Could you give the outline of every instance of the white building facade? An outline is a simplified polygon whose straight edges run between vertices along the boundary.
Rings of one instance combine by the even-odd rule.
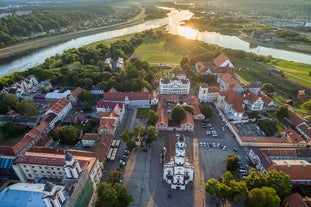
[[[185,190],[187,184],[193,181],[194,170],[194,166],[190,161],[189,157],[187,156],[190,152],[188,148],[190,147],[189,143],[186,138],[182,136],[177,135],[174,137],[167,137],[165,144],[165,149],[166,149],[163,153],[163,157],[166,157],[163,166],[163,180],[170,184],[172,189]],[[172,153],[175,155],[171,156],[171,154]]]
[[[190,86],[191,86],[190,82],[188,78],[181,77],[177,78],[176,77],[172,79],[160,78],[159,84],[160,90],[160,94],[189,94],[190,90]]]

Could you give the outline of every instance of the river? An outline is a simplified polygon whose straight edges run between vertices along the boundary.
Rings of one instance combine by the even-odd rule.
[[[234,36],[223,35],[213,32],[202,32],[180,25],[182,21],[189,19],[194,14],[186,10],[178,10],[170,8],[165,8],[170,10],[168,17],[162,19],[147,21],[141,24],[121,29],[114,30],[78,38],[62,43],[38,50],[15,60],[9,63],[0,65],[0,78],[13,72],[22,71],[43,63],[46,58],[59,54],[68,49],[73,48],[77,48],[95,42],[121,36],[136,33],[166,25],[166,29],[170,33],[183,36],[191,39],[195,39],[209,43],[213,43],[226,48],[230,48],[263,55],[270,55],[276,58],[297,62],[311,64],[311,56],[305,54],[294,52],[263,47],[259,46],[256,48],[250,48],[248,43]]]

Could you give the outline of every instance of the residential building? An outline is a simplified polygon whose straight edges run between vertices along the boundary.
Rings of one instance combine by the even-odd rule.
[[[4,206],[33,207],[60,207],[64,206],[67,198],[65,196],[65,187],[60,185],[56,185],[49,183],[44,184],[38,183],[15,183],[4,189],[0,194],[0,205],[6,207]]]
[[[94,186],[98,185],[102,176],[101,165],[96,157],[89,157],[76,155],[73,157],[70,153],[63,154],[63,151],[60,150],[53,153],[27,152],[23,155],[17,158],[14,163],[13,168],[19,178],[23,182],[32,182],[41,178],[52,179],[57,180],[61,180],[65,178],[70,179],[77,179],[79,174],[85,169],[89,174]]]
[[[185,75],[181,73],[182,74],[174,74],[174,77],[172,78],[168,78],[168,76],[164,77],[165,78],[160,78],[159,83],[160,94],[189,94],[190,90],[190,85],[191,87],[190,81]]]
[[[141,108],[149,108],[150,106],[150,95],[148,91],[149,90],[143,89],[142,91],[138,92],[120,92],[113,88],[112,88],[106,93],[104,93],[103,98],[104,101],[107,102],[121,103],[125,105],[125,106],[129,106]]]
[[[158,119],[155,125],[158,130],[175,131],[193,131],[194,129],[194,118],[197,119],[203,119],[204,115],[200,112],[199,102],[197,98],[196,97],[192,97],[186,98],[180,100],[178,95],[160,95],[159,97],[159,101],[157,107],[157,113],[159,118]],[[180,123],[173,122],[170,118],[171,114],[172,111],[175,106],[180,105],[180,103],[185,105],[189,105],[194,107],[194,112],[193,116],[190,112],[186,111],[186,115],[184,119],[180,121]]]
[[[72,104],[76,104],[78,101],[78,95],[82,92],[82,88],[78,87],[76,89],[72,91],[68,98],[69,100]]]
[[[232,89],[236,92],[240,94],[244,91],[242,87],[236,79],[234,79],[232,75],[228,73],[225,73],[218,77],[217,81],[219,85],[219,87],[221,91],[225,91],[231,89]]]
[[[233,123],[239,123],[248,122],[248,117],[244,108],[245,107],[245,103],[243,101],[242,96],[232,89],[228,89],[230,90],[222,91],[219,95],[219,96],[217,100],[216,107],[219,109],[221,109],[228,119]]]
[[[259,171],[266,173],[270,170],[278,170],[282,171],[286,173],[290,176],[292,184],[295,185],[311,185],[311,176],[310,172],[311,168],[311,163],[297,156],[297,152],[301,149],[287,149],[289,148],[273,150],[275,149],[258,149],[254,148],[250,150],[248,155],[250,159]]]
[[[234,68],[234,66],[230,61],[225,55],[226,54],[221,53],[218,57],[216,57],[213,61],[215,67],[223,68],[227,67],[232,68]]]
[[[36,77],[32,75],[20,81],[15,83],[8,87],[3,88],[2,91],[3,94],[14,94],[16,97],[21,98],[22,98],[22,96],[35,92],[38,84],[38,81]]]
[[[58,121],[63,120],[64,118],[67,114],[72,108],[72,105],[70,101],[66,98],[62,98],[55,103],[46,111],[45,115],[47,116],[51,116],[51,114],[57,115],[52,117],[54,117],[53,119],[54,121],[50,123],[50,125],[53,129],[55,127],[55,123]]]
[[[45,95],[45,101],[50,102],[55,102],[61,99],[69,97],[69,96],[71,93],[71,91],[69,90],[63,91],[65,92],[60,92],[59,90],[55,90],[52,92],[50,92]]]
[[[285,197],[283,201],[282,202],[281,207],[311,207],[307,203],[311,204],[311,200],[308,198],[304,198],[298,193],[294,193]]]
[[[201,103],[214,102],[216,102],[218,98],[220,91],[221,90],[217,87],[213,86],[209,86],[205,83],[204,83],[202,84],[201,84],[199,89],[198,98],[199,99]]]
[[[163,180],[170,184],[172,189],[184,190],[186,189],[186,185],[193,181],[194,171],[194,167],[191,154],[189,139],[186,137],[177,134],[166,138],[165,139],[164,149],[162,154],[163,172]]]

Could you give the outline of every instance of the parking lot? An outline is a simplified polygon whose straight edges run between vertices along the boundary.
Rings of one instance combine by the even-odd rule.
[[[213,178],[220,179],[226,170],[226,159],[229,154],[237,154],[243,165],[248,164],[248,159],[246,153],[247,149],[241,148],[231,133],[218,116],[215,111],[210,120],[205,121],[206,127],[202,127],[202,121],[195,121],[195,125],[194,132],[180,132],[190,138],[190,143],[194,159],[200,161],[195,170],[200,172],[201,176],[198,183],[192,182],[188,185],[184,191],[171,190],[169,185],[163,182],[163,168],[160,162],[160,155],[162,152],[164,144],[164,137],[173,134],[177,132],[161,132],[158,138],[151,146],[147,152],[140,150],[131,154],[126,164],[126,173],[124,173],[124,181],[128,188],[129,192],[133,195],[134,200],[129,206],[159,206],[163,207],[168,206],[216,206],[220,201],[209,196],[209,194],[205,193],[203,188],[204,184],[208,179]],[[195,201],[197,190],[195,185],[199,183],[201,187],[200,192],[207,198],[199,201]],[[234,207],[244,207],[244,205],[239,203],[230,203]],[[214,132],[207,135],[206,130],[212,131],[212,128]],[[123,153],[124,149],[122,145],[120,152]],[[192,149],[196,143],[197,150]],[[132,122],[129,120],[132,124],[138,122],[136,120]],[[208,123],[212,125],[207,126]],[[213,133],[218,136],[213,135]]]
[[[237,124],[235,125],[239,131],[239,134],[242,136],[254,136],[258,137],[259,136],[264,136],[262,137],[266,136],[264,132],[265,131],[263,131],[259,128],[257,124]]]

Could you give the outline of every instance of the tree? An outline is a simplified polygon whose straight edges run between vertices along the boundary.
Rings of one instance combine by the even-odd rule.
[[[206,192],[207,192],[213,197],[218,197],[219,193],[219,191],[218,186],[220,182],[214,178],[210,178],[212,179],[208,179],[208,181],[206,182],[204,187]]]
[[[259,171],[254,168],[250,168],[249,173],[245,180],[247,184],[250,189],[256,188],[260,188],[266,185],[267,181],[267,178],[265,174]]]
[[[282,171],[274,170],[270,170],[267,174],[267,186],[272,188],[275,189],[275,190],[280,197],[284,197],[285,196],[291,192],[292,188],[291,180],[289,175]]]
[[[92,103],[95,99],[94,95],[89,91],[87,90],[82,90],[80,94],[79,93],[78,98],[83,102],[88,102]]]
[[[287,106],[282,106],[278,107],[275,111],[275,114],[277,117],[282,119],[289,116],[288,111],[288,110]]]
[[[77,131],[74,127],[66,126],[61,126],[57,131],[55,135],[56,139],[59,139],[62,144],[74,144],[77,140],[78,139],[77,135]]]
[[[158,129],[154,126],[149,126],[147,129],[147,135],[146,142],[147,144],[151,144],[152,142],[156,140],[159,134],[159,133]]]
[[[12,109],[12,108],[15,109],[16,105],[17,104],[19,100],[18,99],[15,95],[11,94],[6,94],[5,96],[4,94],[3,100],[2,98],[3,103],[7,105]]]
[[[118,183],[114,185],[113,186],[113,187],[116,191],[117,192],[117,196],[118,202],[119,202],[118,207],[124,207],[128,206],[131,201],[133,201],[133,197],[129,194],[127,189],[126,186],[122,185]]]
[[[112,185],[117,184],[115,183],[120,183],[121,175],[122,175],[120,171],[118,170],[113,170],[115,171],[111,172],[107,175],[106,182]]]
[[[111,184],[104,182],[99,184],[97,191],[98,197],[98,198],[95,205],[97,207],[114,207],[118,206],[119,202],[118,199],[118,195],[116,191],[112,186]]]
[[[146,130],[144,126],[142,125],[138,125],[140,124],[136,125],[135,124],[134,130],[134,134],[139,142],[140,142],[141,147],[142,145],[142,140],[146,132]]]
[[[121,136],[123,141],[126,142],[130,141],[134,135],[134,131],[128,128],[127,128],[122,132]]]
[[[226,161],[227,163],[226,162],[226,167],[227,171],[233,172],[236,171],[239,167],[239,159],[237,155],[233,154],[229,154]]]
[[[188,57],[183,57],[180,63],[181,67],[183,67],[183,65],[187,63],[190,64],[189,59]]]
[[[304,110],[311,111],[311,100],[305,102],[301,105]]]
[[[34,101],[27,100],[23,100],[21,101],[16,104],[16,108],[19,113],[23,115],[30,116],[36,116],[38,112],[38,109]]]
[[[212,106],[205,104],[204,103],[201,107],[201,113],[207,118],[211,117],[212,113],[213,113],[213,109]]]
[[[273,188],[265,187],[261,188],[255,188],[250,191],[248,195],[248,203],[250,207],[278,207],[280,203],[280,199],[276,192]]]
[[[149,113],[148,119],[147,123],[151,125],[155,125],[157,121],[159,116],[157,115],[156,111],[152,110],[150,110]]]
[[[180,106],[176,106],[173,108],[171,116],[172,116],[172,120],[177,121],[175,122],[179,122],[185,118],[186,114],[186,113],[185,109],[182,106],[178,105]]]
[[[16,125],[12,122],[7,122],[1,125],[0,126],[0,131],[4,136],[13,137],[21,135],[25,130],[22,126],[18,126]]]
[[[264,83],[262,87],[262,91],[264,91],[264,92],[269,94],[270,93],[276,92],[274,91],[277,89],[275,89],[274,85],[270,84],[272,83],[266,83],[265,84]]]

